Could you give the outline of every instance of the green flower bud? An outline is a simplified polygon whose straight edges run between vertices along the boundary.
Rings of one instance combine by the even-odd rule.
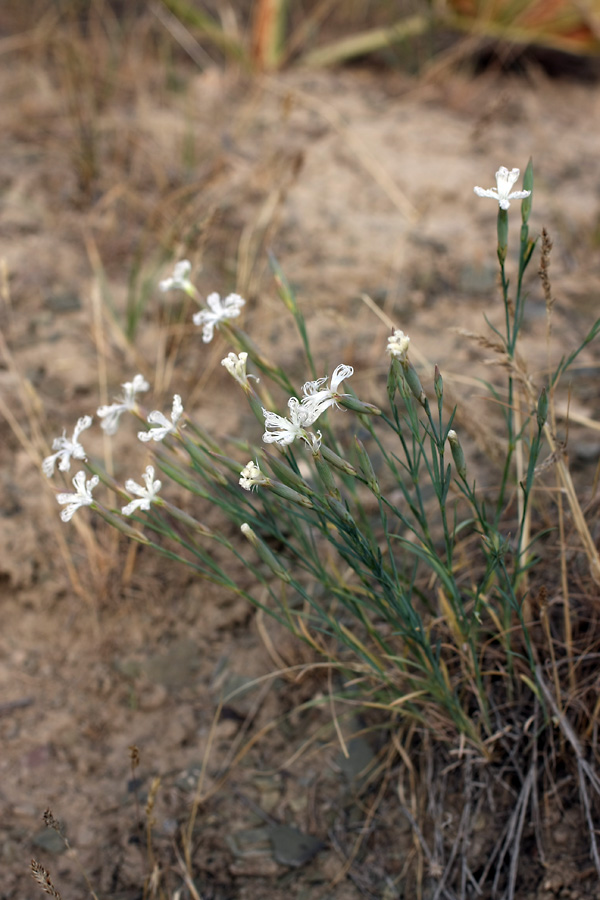
[[[407,384],[412,394],[423,407],[426,403],[426,396],[418,375],[416,371],[410,362],[407,361],[402,364],[404,377]]]
[[[243,523],[241,527],[242,532],[256,550],[261,559],[271,570],[276,576],[286,583],[290,583],[292,579],[287,570],[281,565],[267,545],[261,540],[247,523]]]
[[[142,532],[126,523],[123,519],[115,515],[107,510],[99,504],[94,503],[90,506],[108,523],[119,531],[124,535],[129,538],[143,544],[149,544],[150,541]]]
[[[392,356],[387,382],[387,393],[390,404],[393,404],[394,396],[397,388],[401,386],[402,381],[401,368],[399,360]]]
[[[269,480],[265,486],[277,495],[283,498],[306,508],[313,509],[313,504],[309,498],[295,490],[280,482]]]
[[[304,479],[299,475],[277,454],[270,453],[263,450],[261,456],[267,461],[269,466],[278,479],[285,485],[302,494],[308,496],[312,496],[314,492]]]
[[[223,474],[210,462],[207,453],[200,446],[195,444],[187,438],[183,438],[182,442],[188,454],[192,460],[205,475],[209,475],[215,482],[223,486],[227,485],[227,480]]]
[[[346,528],[358,531],[356,524],[352,516],[341,501],[330,495],[327,499],[327,503],[330,508],[341,521]]]
[[[162,501],[161,504],[169,513],[174,518],[187,526],[196,533],[209,538],[215,538],[215,533],[207,526],[182,510],[166,501]]]
[[[331,469],[319,449],[313,452],[313,457],[319,477],[328,495],[337,499],[341,499],[341,495],[335,483]]]
[[[434,372],[434,386],[437,399],[441,402],[443,395],[443,380],[441,374],[437,365],[435,365]]]
[[[330,465],[347,475],[354,477],[358,475],[356,468],[346,460],[341,457],[329,448],[321,444],[320,450],[323,457]]]
[[[370,489],[377,497],[381,497],[381,493],[378,481],[370,459],[362,442],[355,436],[355,443],[361,468],[364,474]]]
[[[381,410],[375,405],[361,401],[354,397],[348,394],[339,396],[338,401],[339,405],[352,411],[368,415],[381,415]]]
[[[450,430],[448,434],[448,441],[450,445],[452,455],[457,472],[457,473],[462,480],[466,480],[466,474],[467,474],[465,457],[457,435],[454,430]]]
[[[537,422],[539,430],[542,430],[547,420],[548,412],[548,398],[545,386],[541,392],[537,406]]]
[[[523,189],[530,192],[529,196],[528,196],[522,200],[521,209],[522,221],[525,226],[529,219],[532,207],[533,188],[534,184],[533,169],[533,163],[532,158],[530,158],[523,177]]]

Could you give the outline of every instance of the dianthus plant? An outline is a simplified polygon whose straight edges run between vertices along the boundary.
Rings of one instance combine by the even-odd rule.
[[[86,506],[129,536],[259,605],[319,652],[374,699],[430,725],[450,726],[481,747],[496,728],[488,699],[499,683],[508,694],[526,684],[536,691],[536,655],[527,608],[531,570],[535,561],[531,503],[543,448],[557,457],[554,429],[548,421],[549,400],[560,376],[600,328],[597,321],[580,348],[564,359],[545,384],[537,386],[523,370],[516,348],[526,306],[522,281],[535,249],[528,224],[532,206],[533,170],[528,164],[522,191],[512,191],[520,171],[499,168],[496,189],[474,191],[498,202],[497,244],[505,329],[495,328],[490,344],[498,354],[506,384],[490,386],[498,406],[504,410],[504,458],[493,490],[477,488],[461,418],[436,366],[432,381],[411,362],[411,338],[398,327],[381,346],[381,389],[376,396],[358,396],[352,388],[363,380],[346,358],[331,370],[313,359],[302,312],[278,264],[272,263],[282,301],[295,321],[306,360],[305,383],[298,389],[290,372],[268,360],[239,325],[245,301],[236,293],[222,300],[213,292],[193,318],[206,343],[218,335],[229,346],[222,365],[231,374],[230,390],[245,396],[258,423],[234,440],[207,432],[179,394],[150,411],[140,408],[136,394],[148,387],[141,374],[124,384],[122,399],[98,411],[107,433],[115,431],[125,416],[135,416],[140,465],[133,473],[122,463],[123,487],[83,450],[78,437],[88,421],[80,420],[71,439],[57,438],[44,469],[47,475],[77,459],[86,467],[74,479],[76,494],[59,493],[66,520]],[[509,208],[516,199],[522,202],[516,293],[511,297],[507,272]],[[599,561],[563,467],[565,491],[595,578]],[[201,295],[190,281],[191,265],[184,260],[161,285],[162,290],[182,290],[199,302]],[[248,541],[230,539],[230,529],[205,526],[204,511],[215,504]],[[225,559],[229,553],[250,570],[260,591],[239,584]],[[97,489],[98,478],[113,493]],[[226,552],[214,553],[215,541]],[[270,398],[283,395],[278,407]]]

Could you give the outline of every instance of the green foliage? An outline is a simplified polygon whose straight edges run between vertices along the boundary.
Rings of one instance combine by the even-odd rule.
[[[528,234],[533,195],[523,198],[515,294],[512,298],[506,266],[510,215],[499,207],[498,253],[506,331],[494,327],[495,346],[508,377],[502,404],[506,450],[496,494],[482,493],[469,473],[469,452],[454,429],[456,409],[446,403],[443,376],[436,367],[433,384],[424,386],[409,357],[409,338],[398,330],[388,340],[387,410],[383,410],[341,387],[353,370],[340,365],[330,379],[319,379],[300,306],[276,259],[271,261],[284,308],[294,319],[312,380],[298,392],[284,369],[273,364],[234,322],[237,311],[215,323],[237,352],[224,361],[260,425],[234,441],[206,431],[191,419],[152,413],[148,421],[167,428],[162,440],[148,440],[161,477],[220,510],[221,518],[240,528],[251,544],[243,554],[239,542],[202,522],[192,513],[127,481],[124,490],[92,463],[87,465],[122,498],[147,497],[130,519],[94,499],[93,508],[125,534],[261,607],[361,685],[365,694],[426,724],[442,719],[481,748],[494,731],[493,699],[500,687],[506,698],[537,688],[535,643],[527,610],[535,538],[531,537],[532,498],[543,449],[555,447],[549,420],[550,399],[560,376],[600,329],[597,321],[578,349],[563,359],[547,384],[535,389],[520,367],[516,351],[527,297],[522,284],[536,243]],[[271,384],[293,395],[287,420],[269,411]],[[233,556],[248,569],[260,592],[238,582],[228,561]],[[355,423],[353,440],[336,435],[339,405]],[[518,490],[518,516],[507,514],[507,494]],[[531,162],[525,174],[526,191],[534,191]],[[260,432],[266,428],[263,440],[274,444],[272,451],[260,446]],[[178,285],[189,294],[194,288],[186,279]],[[544,238],[543,259],[549,260],[549,242]],[[246,373],[248,364],[261,378]]]

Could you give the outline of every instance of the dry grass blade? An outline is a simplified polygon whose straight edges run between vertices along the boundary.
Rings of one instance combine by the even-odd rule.
[[[384,796],[388,786],[391,773],[391,762],[396,753],[393,744],[390,744],[387,753],[387,759],[384,767],[385,773],[378,790],[377,794],[368,808],[366,818],[362,825],[360,834],[355,843],[350,854],[346,860],[338,873],[330,882],[329,887],[332,888],[341,882],[351,870],[355,860],[363,843],[369,832],[369,827],[374,818]]]
[[[282,58],[282,49],[285,27],[287,0],[255,0],[253,13],[252,34],[252,59],[260,70],[271,70],[278,67]]]
[[[431,18],[421,15],[413,15],[384,28],[373,29],[349,36],[307,53],[302,57],[302,65],[313,68],[320,68],[339,64],[360,56],[379,51],[427,32],[431,27]]]
[[[551,48],[574,54],[584,55],[597,53],[600,41],[592,20],[585,6],[565,0],[556,0],[552,3],[547,0],[505,0],[492,4],[478,0],[450,0],[449,5],[456,13],[448,13],[447,25],[472,34],[483,35],[505,43],[513,43]]]
[[[473,791],[472,760],[468,756],[464,763],[464,792],[465,800],[456,834],[442,875],[433,896],[433,900],[440,900],[447,881],[450,877],[459,849],[462,849],[461,872],[461,896],[466,896],[466,880],[468,868],[466,859],[469,839],[469,828],[472,822],[472,799]]]

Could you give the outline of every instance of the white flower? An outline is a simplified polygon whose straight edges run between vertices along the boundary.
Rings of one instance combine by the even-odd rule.
[[[291,397],[288,402],[291,417],[288,419],[263,408],[266,430],[263,436],[264,443],[277,443],[283,447],[292,443],[296,438],[301,438],[310,444],[314,444],[305,428],[315,420],[311,417],[311,410],[305,408],[296,397]],[[319,437],[314,439],[320,441],[320,432]]]
[[[92,490],[99,483],[99,478],[96,474],[86,481],[86,473],[82,470],[75,475],[72,482],[76,490],[76,493],[59,493],[57,496],[57,502],[62,505],[68,504],[60,513],[62,521],[69,522],[76,510],[83,506],[88,506],[93,503]]]
[[[189,260],[183,260],[175,264],[173,275],[159,282],[159,288],[162,292],[166,292],[172,289],[180,289],[189,294],[193,294],[195,290],[194,286],[189,280],[188,276],[191,271],[192,266]]]
[[[203,325],[203,340],[206,344],[212,340],[215,326],[221,322],[236,317],[240,314],[241,309],[245,304],[245,300],[237,294],[230,294],[222,302],[218,293],[212,293],[207,298],[207,304],[209,308],[200,311],[193,316],[194,325]]]
[[[388,338],[387,352],[393,357],[398,359],[402,362],[406,360],[410,341],[410,337],[400,330],[395,330],[393,334]]]
[[[183,412],[183,407],[180,395],[174,395],[170,423],[161,411],[155,410],[149,413],[147,420],[149,424],[159,426],[144,432],[138,432],[138,437],[140,441],[147,442],[153,440],[157,442],[162,441],[168,434],[177,432],[177,424]]]
[[[131,382],[122,383],[123,392],[123,396],[114,403],[110,405],[104,405],[97,409],[97,415],[102,419],[101,426],[104,431],[110,435],[115,434],[117,430],[120,417],[124,412],[129,411],[135,408],[136,402],[135,395],[139,392],[149,390],[149,385],[141,374],[137,374]]]
[[[129,478],[125,484],[126,491],[137,496],[140,499],[134,499],[122,509],[122,513],[127,516],[132,514],[136,509],[149,510],[151,503],[155,498],[162,485],[160,480],[153,481],[155,469],[152,465],[148,465],[142,476],[145,484],[145,488]]]
[[[502,165],[496,173],[497,188],[485,190],[478,186],[474,187],[474,192],[481,197],[488,197],[498,200],[501,209],[506,210],[509,208],[511,200],[522,199],[528,197],[532,191],[516,191],[511,193],[511,189],[518,179],[521,171],[516,167],[510,171]]]
[[[237,355],[231,351],[226,357],[220,361],[229,373],[241,386],[248,386],[248,376],[246,372],[246,365],[248,356],[248,352],[241,352]]]
[[[56,461],[58,460],[58,467],[60,471],[65,471],[70,470],[71,459],[85,460],[87,456],[86,452],[78,440],[80,434],[84,430],[90,427],[92,423],[92,417],[85,416],[78,419],[71,439],[67,438],[64,429],[62,436],[54,439],[52,447],[56,452],[43,460],[42,467],[44,473],[48,478],[53,475]]]
[[[242,470],[240,473],[239,483],[241,487],[248,491],[255,487],[269,483],[269,479],[264,476],[261,472],[258,465],[254,461],[250,460]]]
[[[354,371],[353,366],[339,365],[334,371],[331,377],[330,387],[321,391],[321,386],[327,383],[327,377],[304,383],[302,390],[304,394],[302,406],[309,411],[310,421],[306,424],[311,424],[327,409],[331,406],[339,408],[338,400],[346,394],[339,393],[339,388],[342,382],[353,375]]]

